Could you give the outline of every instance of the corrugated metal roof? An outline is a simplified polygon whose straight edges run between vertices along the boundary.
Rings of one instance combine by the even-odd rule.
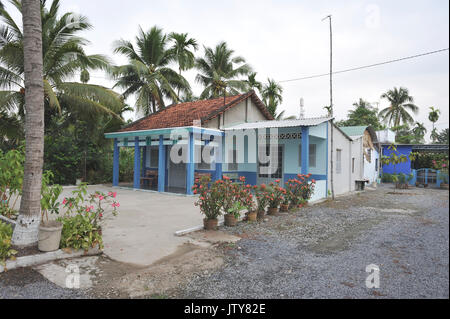
[[[292,120],[270,121],[265,121],[248,123],[244,123],[226,128],[223,130],[238,130],[251,129],[274,128],[292,127],[307,126],[316,126],[323,123],[331,120],[333,118],[327,117],[320,117],[318,118],[309,118]]]
[[[364,135],[364,133],[368,126],[352,126],[350,127],[340,127],[341,130],[346,134],[351,137],[360,137]]]

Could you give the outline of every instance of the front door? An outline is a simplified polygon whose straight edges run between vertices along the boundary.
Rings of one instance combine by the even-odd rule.
[[[168,147],[167,157],[168,163],[167,162],[168,172],[168,187],[167,192],[177,192],[185,193],[186,189],[186,163],[182,163],[176,164],[170,160],[170,147]]]
[[[268,184],[277,180],[283,180],[283,170],[284,150],[283,145],[279,145],[275,146],[271,146],[272,150],[270,153],[270,161],[267,163],[261,163],[258,158],[258,184]],[[266,152],[266,157],[268,154],[270,145],[266,145],[266,150],[262,149],[259,149],[259,152]],[[259,153],[259,159],[264,154]]]

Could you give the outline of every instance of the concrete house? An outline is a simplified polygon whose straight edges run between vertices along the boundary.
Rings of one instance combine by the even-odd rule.
[[[377,134],[373,128],[369,126],[355,126],[351,127],[341,127],[340,129],[348,135],[352,140],[352,148],[357,152],[353,152],[352,160],[352,173],[357,172],[357,179],[366,180],[370,183],[375,183],[379,177],[380,171],[380,161],[381,155]]]
[[[245,176],[247,183],[254,185],[278,180],[284,182],[301,174],[310,174],[317,182],[313,200],[326,198],[331,183],[331,131],[334,135],[334,180],[336,193],[340,194],[355,190],[355,180],[360,179],[364,164],[360,161],[363,141],[357,146],[355,141],[342,130],[335,126],[331,130],[331,118],[327,117],[279,121],[275,121],[255,92],[251,91],[247,93],[214,99],[183,103],[171,106],[137,121],[116,132],[105,134],[106,138],[114,139],[113,186],[119,186],[119,148],[124,147],[134,148],[134,173],[133,188],[167,192],[191,194],[195,178],[207,174],[214,180],[219,179],[226,175],[233,179]]]

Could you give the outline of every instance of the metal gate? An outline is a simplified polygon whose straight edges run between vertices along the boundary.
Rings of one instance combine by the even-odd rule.
[[[426,187],[431,186],[437,186],[437,171],[433,169],[429,169],[426,168],[422,169],[418,169],[417,172],[416,180],[416,184],[423,185]]]

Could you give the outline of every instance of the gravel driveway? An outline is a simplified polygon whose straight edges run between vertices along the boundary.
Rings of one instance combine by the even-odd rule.
[[[397,191],[402,194],[392,194],[392,186],[383,186],[375,190],[339,198],[334,202],[327,202],[306,208],[296,213],[270,217],[267,222],[252,224],[242,224],[228,231],[243,238],[237,245],[224,247],[227,257],[225,267],[207,276],[199,275],[180,292],[179,297],[184,298],[449,298],[449,191],[416,188]],[[366,266],[376,264],[380,270],[380,289],[366,289]]]

